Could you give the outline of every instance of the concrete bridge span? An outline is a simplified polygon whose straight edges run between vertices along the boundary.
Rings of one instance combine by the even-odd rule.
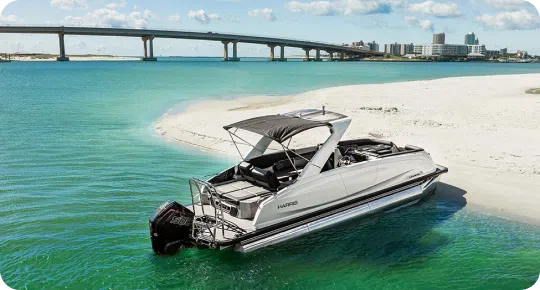
[[[111,36],[128,37],[139,37],[143,41],[144,51],[144,60],[152,61],[157,60],[154,56],[153,49],[153,42],[155,38],[189,39],[198,40],[218,41],[223,43],[224,47],[223,58],[224,61],[235,61],[239,60],[237,49],[237,43],[248,43],[266,45],[270,48],[269,61],[285,61],[284,47],[291,47],[300,48],[304,50],[306,54],[304,61],[315,60],[321,60],[320,55],[320,51],[326,51],[329,55],[329,60],[335,60],[334,55],[336,52],[342,61],[345,57],[357,57],[361,58],[371,56],[383,56],[383,53],[379,52],[369,51],[357,48],[327,43],[281,38],[222,33],[163,30],[141,29],[113,28],[83,27],[66,27],[62,26],[58,27],[34,26],[0,26],[0,33],[29,34],[57,34],[59,37],[59,49],[60,55],[57,60],[62,61],[67,61],[64,39],[65,35]],[[280,47],[280,58],[275,57],[274,50],[275,47]],[[310,58],[309,53],[312,49],[316,51],[316,56],[314,59]],[[229,43],[233,46],[232,57],[229,56]]]

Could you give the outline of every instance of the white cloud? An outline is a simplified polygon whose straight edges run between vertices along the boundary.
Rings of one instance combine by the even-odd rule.
[[[74,46],[75,48],[82,49],[86,48],[87,44],[86,43],[82,41],[79,41],[75,43]]]
[[[272,9],[268,8],[263,8],[265,9],[255,9],[248,11],[248,15],[251,16],[255,17],[259,17],[265,20],[270,21],[274,21],[277,19]]]
[[[129,14],[128,15],[128,25],[131,27],[140,28],[144,28],[148,26],[149,24],[149,20],[155,16],[155,14],[149,10],[144,10],[142,13],[138,11],[134,11]]]
[[[322,1],[304,2],[292,1],[285,4],[285,7],[292,12],[298,12],[311,13],[320,16],[326,16],[339,14],[343,14],[347,15],[352,14],[375,14],[390,13],[394,7],[400,7],[404,5],[406,0],[337,0],[335,1]]]
[[[62,24],[73,26],[82,26],[86,25],[91,26],[96,26],[93,24],[85,23],[85,19],[82,17],[70,16],[66,16],[62,22]]]
[[[527,30],[540,28],[540,17],[536,14],[534,14],[526,10],[519,10],[521,11],[506,12],[500,13],[496,15],[490,15],[484,14],[477,17],[477,21],[486,28],[490,28],[504,30]]]
[[[459,11],[457,4],[452,2],[448,3],[439,3],[429,0],[424,2],[411,4],[408,9],[411,12],[415,13],[419,13],[429,15],[440,18],[458,17],[462,15],[461,11]]]
[[[197,21],[203,24],[207,24],[215,20],[219,20],[220,18],[218,14],[206,14],[204,10],[203,9],[196,11],[191,11],[191,9],[188,13],[188,17]]]
[[[19,53],[19,52],[23,52],[24,50],[24,44],[19,41],[18,40],[15,44],[11,44],[11,45],[13,49],[11,50],[14,50]]]
[[[500,9],[509,10],[514,10],[529,2],[522,0],[484,0],[485,3],[496,8]]]
[[[43,49],[44,43],[40,41],[36,42],[32,45],[32,50],[35,51],[43,51]]]
[[[18,20],[20,19],[16,16],[14,15],[9,15],[5,16],[0,14],[0,24],[13,24],[22,23],[22,20]]]
[[[106,5],[106,8],[113,9],[122,8],[126,6],[126,1],[124,0],[119,1],[121,2],[116,2],[108,3],[110,4]]]
[[[169,51],[174,47],[171,45],[160,45],[157,50],[163,52]]]
[[[118,11],[106,8],[102,8],[88,13],[83,17],[68,16],[64,18],[63,24],[79,26],[87,26],[110,27],[121,27],[140,28],[144,28],[148,26],[150,20],[154,15],[151,11],[147,10],[142,12],[134,11],[128,14],[119,13]]]
[[[410,26],[414,26],[419,27],[426,31],[431,32],[435,31],[434,30],[434,25],[431,20],[419,20],[414,16],[409,16],[405,17],[405,19]]]
[[[304,12],[311,13],[315,15],[324,16],[337,14],[338,12],[335,4],[328,1],[316,1],[308,3],[296,2],[298,1],[293,1],[286,4],[287,9],[292,12]]]
[[[104,45],[100,45],[96,47],[96,50],[99,52],[103,52],[109,49],[108,48],[108,47]]]
[[[228,21],[236,23],[240,22],[240,17],[236,16],[229,16],[228,19]]]
[[[58,6],[60,9],[67,10],[75,9],[80,8],[84,8],[84,9],[88,8],[88,4],[87,4],[86,0],[51,0],[51,4],[55,6]]]
[[[141,8],[137,5],[133,5],[132,10],[134,10],[135,11],[140,9]]]
[[[168,17],[169,20],[175,22],[181,22],[181,16],[177,14],[173,15],[172,15]]]

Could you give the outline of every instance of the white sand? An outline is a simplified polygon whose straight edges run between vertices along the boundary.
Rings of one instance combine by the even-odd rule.
[[[540,95],[524,94],[527,89],[540,87],[540,74],[452,78],[424,81],[370,85],[357,85],[323,89],[285,97],[256,97],[226,101],[209,101],[190,106],[186,111],[176,115],[166,114],[156,123],[156,131],[170,140],[193,145],[208,151],[216,151],[239,156],[222,126],[237,121],[256,116],[290,111],[305,108],[319,108],[325,103],[327,109],[351,116],[353,120],[347,134],[346,139],[370,136],[391,140],[400,145],[411,144],[423,147],[432,155],[436,163],[447,166],[450,172],[442,177],[444,182],[466,191],[467,206],[488,213],[540,225]],[[312,145],[315,139],[321,140],[323,136],[309,133],[294,139],[294,145]]]

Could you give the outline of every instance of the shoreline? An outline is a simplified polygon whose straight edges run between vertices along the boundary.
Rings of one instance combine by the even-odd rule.
[[[433,156],[435,162],[450,168],[449,173],[443,176],[442,182],[459,188],[466,192],[465,197],[468,208],[489,214],[540,226],[540,200],[537,196],[540,182],[540,149],[536,144],[540,144],[540,118],[540,96],[533,94],[526,94],[526,90],[540,87],[540,74],[452,77],[439,79],[378,84],[352,85],[320,89],[288,96],[257,96],[223,101],[206,100],[190,105],[182,112],[175,114],[166,113],[155,122],[155,129],[158,134],[174,143],[187,145],[213,154],[218,153],[232,161],[240,158],[227,133],[222,129],[223,125],[256,116],[284,112],[304,108],[320,108],[324,103],[327,109],[351,116],[353,120],[344,138],[348,139],[365,137],[388,139],[401,146],[410,144],[422,147]],[[313,134],[292,141],[292,146],[309,146],[321,134]],[[241,151],[247,150],[247,146],[239,145]],[[441,198],[452,198],[443,193]]]
[[[142,59],[134,57],[112,56],[80,56],[74,55],[76,56],[68,56],[70,61],[133,61],[137,60],[138,61]],[[50,56],[42,57],[38,55],[37,57],[33,56],[21,56],[11,55],[11,62],[39,62],[41,61],[46,62],[53,61],[57,61],[57,56]]]

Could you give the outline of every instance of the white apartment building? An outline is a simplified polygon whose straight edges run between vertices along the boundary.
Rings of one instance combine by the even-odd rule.
[[[452,44],[426,44],[424,45],[414,45],[414,54],[431,55],[438,55],[442,56],[449,55],[468,55],[468,45]]]
[[[466,45],[452,44],[426,44],[428,45],[423,45],[422,50],[422,54],[425,55],[439,55],[443,56],[448,55],[467,55],[468,53],[468,46]]]
[[[467,52],[468,54],[473,53],[479,53],[485,55],[487,51],[485,45],[468,45],[467,48]]]

